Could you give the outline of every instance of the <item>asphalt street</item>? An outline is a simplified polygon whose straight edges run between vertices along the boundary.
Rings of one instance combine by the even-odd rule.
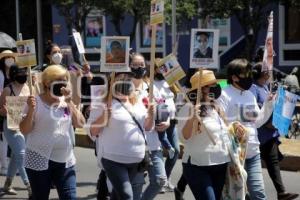
[[[96,160],[93,149],[88,149],[76,147],[75,151],[77,159],[77,165],[76,169],[77,173],[77,195],[79,200],[89,200],[96,199],[95,191],[96,183],[98,176],[99,172],[99,168],[97,167]],[[285,184],[288,191],[292,192],[296,192],[300,193],[300,172],[292,172],[282,171],[283,180]],[[21,200],[27,199],[27,193],[25,189],[19,176],[17,176],[14,181],[13,185],[18,192],[18,195],[14,196],[3,195],[3,193],[0,193],[0,199]],[[263,172],[264,174],[265,185],[267,196],[269,200],[276,200],[276,192],[271,180],[268,176],[267,172],[264,168]],[[180,159],[177,163],[173,172],[171,182],[176,183],[179,178],[181,174],[181,162]],[[173,193],[166,193],[164,194],[160,194],[154,199],[159,200],[169,200],[174,199]],[[190,190],[188,188],[184,196],[186,200],[192,200],[194,199]],[[57,199],[57,195],[56,190],[51,190],[51,200]],[[4,183],[5,177],[1,176],[0,179],[0,184],[1,190]]]

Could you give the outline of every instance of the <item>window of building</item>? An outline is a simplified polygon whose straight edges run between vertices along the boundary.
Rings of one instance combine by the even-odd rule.
[[[284,66],[293,66],[300,65],[300,20],[296,20],[300,18],[300,11],[292,7],[279,5],[279,65]]]

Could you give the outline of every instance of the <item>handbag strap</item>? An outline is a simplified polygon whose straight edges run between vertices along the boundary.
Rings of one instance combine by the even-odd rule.
[[[146,138],[144,131],[142,127],[131,111],[129,111],[129,109],[118,99],[116,99],[127,112],[129,113],[133,120],[137,125],[142,133],[143,137],[145,141],[146,146],[148,146]]]

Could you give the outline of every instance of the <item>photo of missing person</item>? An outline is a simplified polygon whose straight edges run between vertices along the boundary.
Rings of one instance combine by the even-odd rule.
[[[214,32],[202,32],[198,31],[195,35],[194,48],[193,58],[212,58],[213,54],[213,48],[212,50],[213,43]]]
[[[126,56],[126,40],[122,40],[120,39],[116,40],[112,39],[108,39],[110,40],[107,40],[106,45],[107,52],[106,53],[106,63],[125,63],[126,61],[125,54]]]
[[[152,31],[151,26],[149,21],[140,24],[140,29],[141,38],[141,47],[150,47],[151,45],[151,39]],[[157,24],[156,39],[156,47],[162,47],[163,45],[163,24]]]
[[[101,38],[104,34],[104,17],[100,15],[98,16],[89,16],[86,18],[85,39],[85,43],[87,47],[100,47],[101,39]]]

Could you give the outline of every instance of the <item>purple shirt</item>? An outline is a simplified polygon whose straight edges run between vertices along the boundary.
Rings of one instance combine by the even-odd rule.
[[[250,90],[256,98],[258,105],[261,108],[263,105],[269,94],[269,90],[267,86],[268,85],[265,85],[261,86],[257,84],[253,84],[250,89]],[[264,144],[272,139],[277,138],[280,136],[277,130],[272,129],[268,128],[264,125],[257,129],[258,131],[258,138],[261,144]],[[268,120],[266,124],[270,123],[272,119],[272,115],[269,120]]]

